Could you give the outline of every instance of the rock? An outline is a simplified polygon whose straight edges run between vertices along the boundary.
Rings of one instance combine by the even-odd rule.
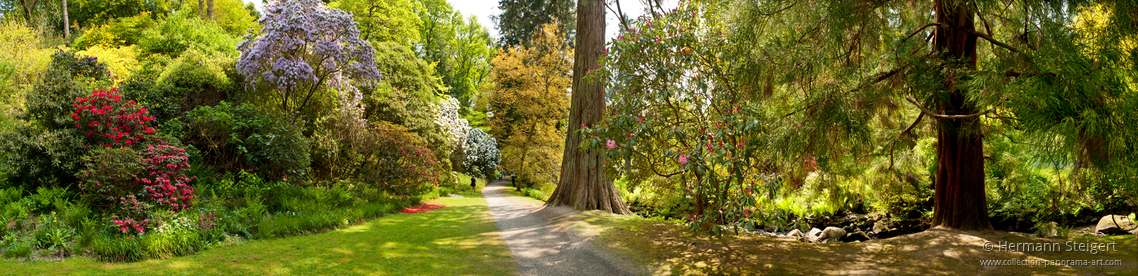
[[[884,232],[889,230],[889,223],[883,220],[882,221],[878,221],[874,223],[872,230],[876,233]]]
[[[846,231],[840,228],[834,227],[828,227],[822,231],[815,240],[816,242],[823,243],[836,243],[840,241],[840,239],[846,236]]]
[[[812,228],[811,230],[806,233],[805,234],[806,237],[817,237],[818,234],[822,232],[822,230],[817,228]]]
[[[792,237],[799,238],[804,236],[804,235],[800,230],[796,229],[795,229],[786,234],[788,237]]]
[[[1096,227],[1095,233],[1111,235],[1118,234],[1125,234],[1131,231],[1138,230],[1138,223],[1136,223],[1125,216],[1113,215],[1107,215],[1100,219]]]
[[[867,234],[862,231],[858,230],[859,231],[854,231],[849,233],[840,239],[841,242],[849,242],[862,241],[866,241],[870,240],[870,239]]]

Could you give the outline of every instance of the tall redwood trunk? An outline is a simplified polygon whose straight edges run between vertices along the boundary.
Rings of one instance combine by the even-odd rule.
[[[992,228],[987,214],[983,149],[983,138],[981,132],[981,124],[978,118],[969,119],[938,119],[937,150],[938,158],[935,188],[933,225],[965,230],[979,230]],[[946,65],[956,69],[976,69],[976,50],[977,37],[972,34],[974,27],[974,13],[967,1],[957,3],[954,7],[951,0],[936,0],[937,26],[933,48],[941,53]],[[957,81],[959,77],[946,75],[941,90],[935,93],[934,97],[939,105],[940,112],[949,115],[966,115],[978,112],[978,108],[965,100],[967,91]],[[951,72],[956,70],[945,70]]]
[[[604,46],[604,8],[602,0],[579,0],[577,6],[577,27],[569,124],[558,185],[546,205],[562,205],[571,206],[579,210],[603,210],[619,214],[631,213],[619,196],[613,183],[607,180],[603,166],[606,158],[603,152],[593,149],[580,151],[578,147],[583,139],[578,132],[581,125],[595,125],[602,117],[605,106],[604,82],[600,78],[589,80],[584,78],[587,69],[596,65]]]

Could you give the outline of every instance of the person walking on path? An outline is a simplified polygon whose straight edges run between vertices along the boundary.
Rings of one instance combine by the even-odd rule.
[[[476,178],[472,176],[470,180],[471,182],[471,187],[472,195],[475,191],[476,185]]]

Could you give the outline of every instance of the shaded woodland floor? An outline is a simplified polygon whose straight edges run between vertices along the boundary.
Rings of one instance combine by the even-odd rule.
[[[1080,237],[1069,239],[1040,239],[1003,231],[970,232],[942,229],[932,229],[922,232],[881,240],[835,244],[811,244],[790,239],[751,234],[727,235],[721,238],[693,235],[691,231],[680,225],[637,218],[620,217],[593,212],[580,214],[580,219],[595,225],[597,244],[603,244],[617,254],[631,258],[635,262],[648,266],[651,275],[717,275],[721,274],[744,275],[783,274],[876,275],[1100,275],[1105,274],[1138,275],[1138,242],[1134,235],[1098,237]],[[1013,252],[985,249],[985,243],[998,244],[1002,241],[1017,243],[1116,242],[1117,251],[1092,253],[1088,252]],[[1122,265],[1098,266],[986,265],[983,260],[1015,260],[1120,260]]]

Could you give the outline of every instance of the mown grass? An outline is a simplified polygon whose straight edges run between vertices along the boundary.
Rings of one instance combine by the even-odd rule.
[[[85,258],[75,258],[60,262],[26,262],[0,260],[1,274],[30,275],[277,275],[291,274],[318,275],[501,275],[512,274],[515,263],[508,249],[499,236],[497,228],[484,199],[480,197],[448,198],[431,201],[447,207],[426,213],[389,215],[358,225],[318,234],[277,239],[246,241],[236,245],[211,248],[196,255],[130,263],[104,263]]]

